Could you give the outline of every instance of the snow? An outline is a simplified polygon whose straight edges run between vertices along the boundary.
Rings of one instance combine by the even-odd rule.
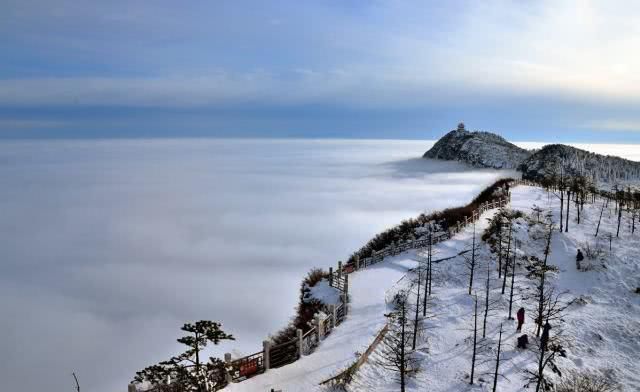
[[[558,364],[562,371],[573,370],[605,373],[620,383],[624,391],[640,391],[640,338],[640,296],[632,292],[640,283],[640,264],[638,260],[640,232],[632,236],[627,228],[621,229],[621,238],[615,239],[616,214],[605,209],[598,240],[593,237],[601,206],[599,201],[595,204],[585,204],[579,226],[572,211],[567,233],[553,232],[549,264],[559,267],[559,272],[547,276],[558,292],[566,290],[565,299],[581,299],[567,309],[564,325],[553,328],[552,333],[562,329],[567,341],[567,357],[559,359]],[[504,392],[522,391],[525,383],[524,369],[535,369],[535,356],[533,351],[516,349],[515,322],[507,320],[508,293],[500,297],[495,261],[490,262],[492,280],[491,300],[496,302],[495,309],[488,315],[487,346],[479,353],[474,386],[469,384],[473,306],[473,298],[467,294],[468,277],[463,257],[458,257],[435,264],[433,294],[430,304],[431,318],[426,320],[426,332],[420,340],[417,355],[421,363],[421,369],[416,378],[409,382],[407,391],[488,391],[492,386],[497,333],[502,322],[504,327],[500,374],[497,390]],[[351,275],[351,312],[346,321],[321,343],[317,351],[297,362],[227,388],[231,391],[277,390],[290,391],[328,390],[317,383],[336,374],[355,360],[354,352],[362,352],[385,323],[386,299],[398,288],[408,283],[418,259],[424,255],[409,251]],[[380,391],[399,390],[394,375],[375,364],[375,351],[369,361],[363,365],[347,389],[351,391],[369,390]],[[511,208],[530,214],[533,205],[552,210],[556,221],[559,215],[559,200],[537,187],[517,186],[512,189]],[[588,241],[594,244],[610,232],[614,233],[613,251],[609,253],[608,244],[602,261],[593,261],[594,268],[588,271],[577,271],[575,260],[576,251]],[[541,230],[530,219],[518,218],[514,235],[522,241],[518,254],[540,254],[543,240],[536,232]],[[523,298],[524,290],[534,284],[526,277],[523,267],[516,270],[513,313],[523,305],[528,313],[522,330],[535,340],[534,325],[531,319],[531,301]],[[474,229],[470,226],[450,240],[435,246],[435,260],[451,256],[469,248]],[[487,264],[480,261],[473,287],[481,303]],[[478,238],[495,210],[483,214],[476,226]],[[479,259],[488,260],[488,247],[483,243],[479,252]]]
[[[309,294],[307,298],[309,299],[313,298],[318,300],[327,305],[333,304],[337,305],[341,303],[340,296],[341,294],[339,290],[330,286],[328,279],[323,279],[315,285],[309,288]]]

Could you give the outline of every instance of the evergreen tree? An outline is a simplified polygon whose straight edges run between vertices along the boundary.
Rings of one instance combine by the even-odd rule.
[[[187,347],[186,351],[170,359],[148,367],[136,373],[134,383],[142,383],[147,382],[153,386],[160,388],[167,385],[178,385],[183,392],[205,392],[218,389],[226,385],[224,362],[218,358],[211,357],[207,360],[201,359],[201,352],[210,343],[216,345],[225,340],[236,340],[233,336],[224,332],[221,328],[221,324],[213,321],[203,320],[193,323],[184,324],[181,330],[189,334],[176,340]]]

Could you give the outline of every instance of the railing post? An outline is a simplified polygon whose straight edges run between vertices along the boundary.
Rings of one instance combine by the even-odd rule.
[[[225,376],[227,383],[232,383],[232,378],[230,373],[229,370],[231,366],[231,364],[232,358],[230,353],[225,353],[224,356],[224,360],[226,365],[225,370]]]
[[[338,279],[341,279],[342,275],[342,261],[338,261]]]
[[[329,286],[333,287],[333,268],[331,267],[329,267]]]
[[[344,294],[347,295],[349,290],[349,282],[348,275],[345,275],[344,288]]]
[[[330,306],[329,304],[329,308],[331,320],[331,324],[332,328],[335,328],[337,324],[337,315],[336,306],[335,304],[331,304]]]
[[[315,316],[314,322],[316,329],[318,340],[319,341],[323,340],[324,338],[324,322],[323,324],[324,319],[322,319],[320,313],[319,313],[315,315]]]
[[[298,356],[300,359],[303,355],[303,333],[301,329],[297,329],[296,332],[297,332],[298,350]]]
[[[129,384],[128,385],[128,392],[137,392],[137,388],[135,384],[131,383]]]
[[[266,340],[264,341],[263,342],[263,360],[265,372],[266,371],[270,369],[270,345],[271,345],[270,341]]]
[[[341,298],[343,305],[344,313],[345,317],[348,313],[348,300],[347,295],[348,294],[345,293],[341,294]]]

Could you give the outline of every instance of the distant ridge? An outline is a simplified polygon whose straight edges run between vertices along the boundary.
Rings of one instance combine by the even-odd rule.
[[[527,179],[538,180],[553,173],[559,174],[561,171],[568,175],[582,175],[588,177],[597,183],[615,184],[640,181],[640,163],[614,156],[607,156],[594,153],[563,144],[550,144],[537,151],[529,151],[521,148],[509,142],[500,136],[489,132],[467,131],[461,122],[456,129],[449,132],[437,141],[422,157],[425,158],[460,161],[476,167],[502,169],[516,169],[522,172],[523,178]]]
[[[545,146],[523,161],[518,168],[522,172],[525,179],[540,179],[551,173],[558,172],[561,167],[566,175],[584,175],[599,183],[622,183],[640,180],[640,163],[614,156],[607,156],[594,153],[563,144],[551,144]]]
[[[489,132],[467,131],[463,123],[460,123],[457,129],[451,131],[436,142],[434,146],[423,155],[424,158],[462,161],[476,167],[492,168],[499,169],[517,169],[521,163],[531,155],[532,153],[509,142],[500,136]]]

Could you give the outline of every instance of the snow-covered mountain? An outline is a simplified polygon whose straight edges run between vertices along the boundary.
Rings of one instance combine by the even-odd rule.
[[[467,131],[461,122],[457,129],[451,131],[437,141],[432,148],[422,156],[426,158],[460,161],[476,167],[503,169],[517,169],[523,173],[523,178],[537,180],[554,173],[559,175],[561,171],[566,175],[583,175],[592,179],[595,183],[604,184],[623,184],[640,180],[640,163],[614,156],[597,154],[571,146],[560,144],[550,144],[536,151],[525,150],[509,142],[500,136],[489,132]]]
[[[614,184],[640,180],[640,163],[613,156],[606,156],[579,149],[574,147],[560,144],[551,144],[544,147],[527,158],[518,168],[522,172],[524,178],[537,180],[550,173],[558,172],[561,167],[566,175],[585,175],[591,178],[596,182]]]
[[[469,131],[465,130],[464,124],[460,123],[457,129],[451,131],[444,136],[428,151],[422,156],[425,158],[462,161],[476,167],[503,169],[515,169],[526,159],[532,154],[532,153],[509,142],[500,136],[489,132]]]

